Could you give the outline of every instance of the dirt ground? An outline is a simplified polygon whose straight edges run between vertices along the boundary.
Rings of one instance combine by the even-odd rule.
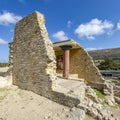
[[[64,119],[65,116],[66,118],[70,115],[67,115],[69,108],[66,107],[58,104],[54,102],[32,92],[19,89],[15,86],[13,86],[6,89],[1,89],[0,92],[0,120],[42,120],[47,119],[52,120],[59,120]]]
[[[71,109],[67,107],[54,102],[46,98],[36,94],[30,91],[26,91],[18,88],[17,86],[11,85],[10,87],[2,88],[0,88],[0,120],[81,120],[79,117],[75,116],[76,115],[69,110]],[[5,76],[0,76],[0,87],[4,87],[8,85],[9,81],[9,76],[4,77]],[[2,74],[8,70],[10,68],[6,67],[2,67],[1,69],[0,67],[0,73]],[[86,116],[86,120],[93,120],[88,116]],[[8,79],[6,78],[8,77]]]
[[[73,113],[70,112],[70,108],[67,107],[54,102],[46,98],[36,94],[30,91],[22,90],[17,87],[12,85],[12,86],[5,88],[0,88],[0,120],[81,120],[80,118],[76,118]],[[119,117],[120,111],[120,109],[118,109],[115,114],[116,115]],[[86,116],[85,120],[94,120],[88,116]],[[115,111],[114,107],[112,110],[113,111]],[[108,109],[110,109],[109,107]]]
[[[0,120],[80,120],[82,119],[73,112],[71,112],[70,108],[67,107],[54,102],[46,98],[36,94],[30,91],[23,90],[18,88],[17,86],[11,85],[11,86],[4,88],[0,88]],[[9,76],[3,77],[4,76],[0,76],[0,87],[3,87],[10,84],[7,83],[11,83],[9,81]],[[115,116],[120,120],[120,108],[118,109],[111,107],[104,107],[110,111],[112,111],[114,115]],[[0,68],[0,73],[2,74],[8,70],[10,68],[6,67],[4,68]],[[91,116],[85,115],[85,120],[93,120]]]
[[[70,112],[70,108],[67,107],[54,102],[46,98],[36,94],[30,91],[22,90],[17,87],[12,85],[11,87],[4,88],[0,88],[0,120],[79,120],[81,119],[77,118],[76,117],[74,114]]]

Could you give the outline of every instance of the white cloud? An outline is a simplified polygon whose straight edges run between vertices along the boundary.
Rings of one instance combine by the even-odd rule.
[[[107,33],[112,30],[113,26],[112,22],[106,20],[104,21],[100,20],[96,18],[94,19],[93,19],[89,22],[84,24],[80,24],[75,30],[75,34],[77,34],[79,38],[83,38],[84,37],[88,39],[95,39],[95,36]]]
[[[3,14],[0,14],[0,25],[5,25],[14,24],[21,19],[23,18],[20,16],[18,16],[13,13],[8,12],[4,11],[6,12],[3,12]]]
[[[0,44],[8,44],[8,42],[0,38]]]
[[[67,27],[70,28],[72,24],[73,23],[69,20],[67,23]]]
[[[117,24],[117,29],[120,30],[120,20]]]
[[[65,35],[64,31],[59,31],[55,33],[54,32],[53,37],[56,38],[58,40],[67,40],[68,38],[66,34]]]
[[[98,50],[103,49],[101,48],[96,48],[90,47],[92,48],[86,48],[87,51]]]

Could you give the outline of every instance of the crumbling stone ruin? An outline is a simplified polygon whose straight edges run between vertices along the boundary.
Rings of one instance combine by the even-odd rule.
[[[90,82],[100,82],[104,81],[104,80],[101,75],[99,71],[94,64],[92,59],[86,51],[76,42],[72,40],[65,40],[67,41],[62,41],[53,43],[53,48],[54,48],[57,61],[58,64],[60,58],[60,56],[62,60],[62,55],[63,57],[67,49],[68,51],[69,49],[70,54],[69,56],[70,62],[69,64],[70,68],[69,70],[70,74],[74,74],[74,75],[76,74],[78,78],[82,79],[81,78],[85,79],[85,81]],[[58,67],[61,67],[57,65],[57,73],[59,73],[64,72],[60,70],[63,70]]]
[[[61,104],[71,107],[76,107],[81,111],[81,120],[83,120],[86,113],[92,116],[93,118],[103,120],[103,119],[107,120],[112,117],[106,112],[101,109],[100,101],[97,97],[94,91],[90,86],[90,85],[94,88],[98,89],[107,94],[111,101],[109,102],[114,102],[114,100],[111,100],[112,96],[112,89],[111,85],[106,84],[99,71],[95,66],[91,58],[88,54],[79,44],[72,40],[68,40],[60,42],[53,43],[49,40],[47,31],[45,27],[45,20],[42,14],[38,12],[34,12],[21,20],[16,24],[14,42],[9,44],[10,46],[10,62],[12,69],[13,84],[18,86],[23,89],[29,90],[46,97]]]
[[[119,83],[114,85],[113,89],[115,101],[116,102],[119,104],[120,104],[120,81]]]
[[[13,84],[17,85],[24,89],[31,90],[41,95],[43,95],[47,97],[49,97],[49,94],[54,86],[56,78],[56,73],[55,68],[56,70],[55,57],[54,52],[51,41],[49,40],[47,31],[46,30],[44,22],[44,17],[42,14],[34,13],[19,21],[18,23],[17,23],[15,31],[14,44],[13,64]]]

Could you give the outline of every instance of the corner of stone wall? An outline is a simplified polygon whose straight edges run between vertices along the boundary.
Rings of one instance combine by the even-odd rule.
[[[103,83],[104,81],[104,79],[101,74],[99,70],[94,63],[94,62],[92,58],[88,53],[89,52],[85,51],[82,47],[83,52],[86,54],[88,61],[87,59],[88,64],[87,62],[88,67],[88,69],[87,67],[89,74],[90,72],[91,77],[93,74],[94,78],[93,76],[93,81],[89,81],[92,82],[98,82]]]
[[[52,90],[56,85],[56,78],[57,80],[56,75],[56,58],[55,53],[53,48],[53,44],[49,38],[48,35],[48,33],[45,26],[45,19],[43,14],[42,16],[43,18],[42,19],[43,21],[42,22],[38,22],[38,23],[40,28],[42,25],[43,31],[41,31],[41,34],[42,38],[45,42],[46,50],[46,60],[47,64],[46,73],[48,74],[49,78],[52,82]],[[41,15],[39,14],[40,13],[36,11],[38,21],[40,20]]]
[[[104,81],[104,79],[101,74],[97,67],[95,65],[92,59],[88,53],[88,52],[84,50],[84,48],[80,46],[78,49],[75,49],[71,50],[71,64],[70,68],[71,68],[70,72],[76,74],[78,74],[78,77],[81,78],[85,79],[85,81],[90,82],[96,82],[103,83]]]

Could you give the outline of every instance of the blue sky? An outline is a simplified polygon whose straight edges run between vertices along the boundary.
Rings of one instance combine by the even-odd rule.
[[[120,47],[120,0],[0,0],[0,62],[8,61],[8,57],[9,53],[8,44],[9,42],[13,41],[14,35],[14,30],[16,22],[18,21],[29,14],[35,11],[38,11],[44,14],[46,21],[46,25],[49,35],[49,37],[53,42],[56,41],[68,39],[70,38],[75,40],[76,41],[86,49],[89,50],[99,49]]]

